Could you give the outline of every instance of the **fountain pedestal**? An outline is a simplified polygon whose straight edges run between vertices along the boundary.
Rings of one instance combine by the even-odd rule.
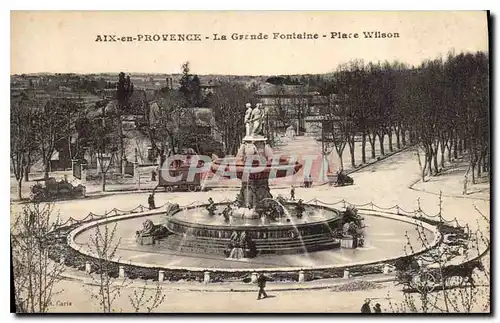
[[[239,158],[246,164],[248,163],[250,167],[246,171],[248,172],[246,178],[242,178],[242,185],[240,190],[239,201],[240,205],[254,209],[258,212],[263,209],[262,200],[272,197],[269,186],[268,173],[255,173],[250,170],[252,166],[260,167],[263,166],[258,163],[263,160],[252,159],[255,157],[263,158],[266,162],[273,156],[272,149],[267,144],[267,138],[263,136],[247,136],[244,138],[237,155],[237,158]],[[252,164],[257,163],[257,165]]]
[[[240,189],[239,201],[240,205],[241,205],[255,209],[257,212],[263,209],[261,201],[268,198],[272,198],[270,191],[268,178],[264,178],[262,179],[249,179],[248,181],[242,182],[242,185]]]

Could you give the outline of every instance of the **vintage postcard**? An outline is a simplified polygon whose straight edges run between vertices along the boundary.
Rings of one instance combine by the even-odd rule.
[[[18,313],[260,313],[459,313],[490,313],[490,178],[491,171],[489,14],[485,11],[297,11],[293,12],[265,11],[12,11],[11,15],[10,134],[11,231],[12,311]]]

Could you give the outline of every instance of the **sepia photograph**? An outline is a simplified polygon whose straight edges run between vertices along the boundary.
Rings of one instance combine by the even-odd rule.
[[[11,312],[19,314],[50,313],[348,313],[360,315],[383,314],[491,314],[490,187],[492,178],[490,29],[492,20],[489,11],[10,11],[10,232]]]

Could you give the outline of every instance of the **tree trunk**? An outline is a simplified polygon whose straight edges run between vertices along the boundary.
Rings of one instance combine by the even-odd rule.
[[[106,184],[106,173],[101,171],[101,180],[102,188],[102,192],[105,192]]]
[[[436,144],[436,147],[433,151],[432,156],[433,154],[434,170],[434,175],[437,175],[439,173],[438,160],[438,155],[437,153],[438,147]]]
[[[387,132],[389,144],[389,151],[392,152],[394,151],[393,144],[392,135],[392,131],[389,131]]]
[[[19,200],[22,200],[22,178],[24,177],[20,176],[19,180],[18,178],[18,184],[17,182],[18,186],[17,188],[18,190],[17,195]]]
[[[378,135],[379,140],[380,152],[383,157],[385,155],[384,144],[384,135],[382,134],[383,135]]]
[[[417,146],[416,152],[419,165],[419,167],[421,172],[421,176],[422,182],[425,182],[425,178],[427,167],[427,157],[428,156],[424,155],[424,164],[422,167],[421,156],[419,152],[419,148]]]
[[[353,140],[349,142],[349,147],[351,159],[351,165],[354,169],[356,167],[355,158],[355,143],[354,138],[351,139]]]
[[[337,152],[338,157],[339,155],[341,169],[343,170],[344,169],[343,160],[343,151],[339,152],[338,150]]]
[[[25,182],[29,182],[29,173],[30,167],[28,166],[29,164],[28,165],[24,167],[24,180]]]
[[[398,150],[402,149],[401,148],[400,133],[400,127],[396,127],[394,133],[395,131],[396,139],[396,145]]]
[[[485,153],[485,155],[483,159],[483,171],[484,171],[488,172],[489,170],[488,164],[489,158],[488,149]]]
[[[455,135],[453,138],[453,156],[455,160],[458,159],[458,141]]]
[[[371,146],[371,158],[374,159],[375,159],[376,155],[375,148],[376,135],[374,134],[368,136],[369,138],[369,142]]]
[[[50,178],[49,177],[50,167],[50,158],[44,165],[44,179]]]
[[[376,158],[375,142],[375,137],[373,140],[370,140],[371,150],[371,158],[374,159]]]
[[[403,148],[405,145],[406,147],[406,131],[404,127],[401,127],[401,138]]]
[[[124,147],[124,140],[122,123],[121,116],[122,115],[118,114],[118,131],[119,141],[118,139],[119,145],[119,146],[118,167],[120,172],[123,172],[123,160],[125,156]],[[119,109],[122,107],[118,107]]]
[[[445,143],[443,139],[442,142],[440,144],[440,149],[441,157],[440,161],[441,167],[443,170],[445,166]]]
[[[366,146],[366,133],[363,132],[362,137],[362,163],[365,164],[366,164],[366,150],[365,152]]]
[[[24,178],[25,182],[29,182],[29,173],[31,166],[31,156],[28,156],[26,161],[26,165],[23,170],[24,172]]]
[[[433,175],[433,171],[434,171],[432,167],[432,151],[431,151],[427,158],[428,167],[429,173],[428,171],[429,176],[432,176]]]

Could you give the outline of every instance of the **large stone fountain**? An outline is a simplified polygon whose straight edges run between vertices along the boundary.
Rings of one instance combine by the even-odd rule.
[[[343,226],[340,212],[334,209],[296,202],[288,202],[281,198],[274,199],[269,189],[269,179],[295,175],[303,166],[287,156],[275,156],[264,135],[263,128],[265,113],[259,103],[253,110],[248,103],[245,116],[246,134],[236,157],[218,159],[213,162],[211,171],[223,177],[236,177],[242,181],[241,189],[234,203],[215,203],[210,199],[208,205],[186,208],[168,216],[165,226],[172,233],[164,243],[168,248],[188,252],[211,253],[225,254],[231,258],[240,258],[241,255],[306,253],[310,251],[329,249],[341,246],[336,233]]]
[[[246,212],[244,216],[251,217],[260,217],[262,213],[269,205],[273,197],[270,192],[269,183],[269,178],[279,178],[293,175],[301,169],[302,165],[288,157],[284,156],[274,156],[272,149],[268,144],[263,131],[263,123],[265,119],[265,113],[259,102],[253,110],[248,103],[245,116],[246,134],[235,158],[234,157],[219,159],[214,161],[211,168],[212,172],[227,177],[236,177],[242,181],[240,192],[238,196],[238,205],[256,211],[250,213]]]

